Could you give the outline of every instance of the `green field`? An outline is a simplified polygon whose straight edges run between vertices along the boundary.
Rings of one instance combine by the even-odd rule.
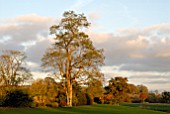
[[[148,103],[149,104],[136,103],[132,103],[130,104],[123,104],[123,106],[137,107],[139,108],[153,110],[157,111],[161,111],[170,113],[170,104],[161,104],[157,103],[159,104],[156,104],[152,103],[154,104]]]
[[[160,112],[152,110],[143,109],[135,107],[123,106],[104,105],[93,105],[91,106],[81,106],[69,108],[55,108],[57,109],[51,108],[19,108],[0,108],[0,114],[168,114],[164,112]]]

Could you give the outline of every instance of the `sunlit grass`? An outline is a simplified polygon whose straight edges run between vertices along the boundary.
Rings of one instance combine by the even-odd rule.
[[[81,106],[69,108],[0,108],[0,114],[162,114],[165,112],[160,112],[152,110],[142,109],[136,107],[122,106],[106,105],[90,105],[88,106]]]

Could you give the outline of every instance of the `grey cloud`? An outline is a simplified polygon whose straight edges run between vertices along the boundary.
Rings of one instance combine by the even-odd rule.
[[[41,61],[41,57],[42,59],[43,55],[47,49],[48,48],[49,48],[51,44],[52,44],[48,38],[45,39],[36,43],[36,45],[30,46],[32,47],[28,48],[26,52],[28,56],[28,60],[39,64],[40,67]]]
[[[151,73],[151,71],[155,72],[153,71],[161,72],[165,72],[170,71],[170,70],[169,66],[170,62],[169,60],[156,59],[152,58],[148,58],[146,59],[138,60],[134,61],[136,60],[131,60],[131,62],[127,63],[120,68],[120,70],[135,71],[147,72],[150,71]]]
[[[162,80],[161,81],[159,80],[155,81],[151,81],[146,83],[148,84],[152,84],[161,85],[170,84],[170,81],[168,80],[164,80],[166,81]]]
[[[170,90],[170,72],[163,73],[157,72],[139,72],[129,71],[125,71],[119,70],[121,71],[111,71],[110,73],[104,72],[105,76],[106,85],[108,84],[107,81],[117,76],[127,77],[129,81],[129,83],[132,83],[136,85],[144,84],[145,85],[150,89],[148,90],[156,90],[156,89],[160,91],[165,90]],[[109,66],[108,67],[109,69]]]
[[[146,27],[142,29],[137,29],[139,28],[133,29],[129,29],[122,31],[120,31],[118,35],[112,34],[107,35],[105,34],[101,34],[97,35],[93,33],[91,33],[92,41],[93,39],[94,43],[97,47],[104,48],[105,52],[104,51],[106,58],[106,65],[122,65],[122,66],[121,70],[142,71],[154,71],[163,72],[170,71],[170,66],[169,68],[170,60],[170,50],[169,52],[170,47],[169,42],[170,44],[170,34],[165,31],[170,29],[168,22],[167,24],[163,24],[152,26]],[[157,32],[161,32],[158,35]],[[155,35],[155,31],[157,31],[156,33]]]
[[[137,74],[135,73],[130,73],[132,74],[129,78],[130,81],[134,83],[139,83],[146,84],[149,88],[151,90],[156,90],[156,89],[160,91],[165,90],[170,90],[170,72],[163,73],[157,72],[141,72]]]
[[[170,75],[166,75],[159,73],[161,74],[155,74],[157,75],[151,74],[150,75],[148,74],[142,75],[142,72],[141,75],[134,75],[129,77],[129,79],[149,79],[147,80],[156,79],[154,80],[158,79],[163,80],[161,79],[166,80],[170,80]]]
[[[24,47],[20,45],[17,45],[11,42],[9,43],[0,43],[0,51],[5,50],[12,50],[10,49],[15,50],[23,50]]]

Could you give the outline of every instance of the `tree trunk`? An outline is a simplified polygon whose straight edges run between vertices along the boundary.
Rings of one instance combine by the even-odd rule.
[[[72,107],[72,88],[71,75],[71,48],[69,53],[68,49],[66,49],[67,51],[67,55],[66,68],[66,72],[67,86],[67,95],[66,93],[67,97],[67,105],[68,107]]]
[[[70,80],[67,80],[67,105],[68,107],[72,107],[72,83],[71,85]]]

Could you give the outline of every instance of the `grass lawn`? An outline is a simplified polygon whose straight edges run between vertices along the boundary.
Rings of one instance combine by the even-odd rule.
[[[69,108],[40,108],[42,109],[38,108],[0,108],[0,114],[166,114],[168,113],[155,111],[153,110],[141,109],[136,107],[122,106],[105,105],[92,105],[90,106],[81,106]]]
[[[132,103],[130,104],[123,104],[123,106],[137,107],[140,108],[152,110],[159,111],[167,112],[170,113],[170,104],[166,104],[152,103],[147,103],[149,104],[143,103]]]

